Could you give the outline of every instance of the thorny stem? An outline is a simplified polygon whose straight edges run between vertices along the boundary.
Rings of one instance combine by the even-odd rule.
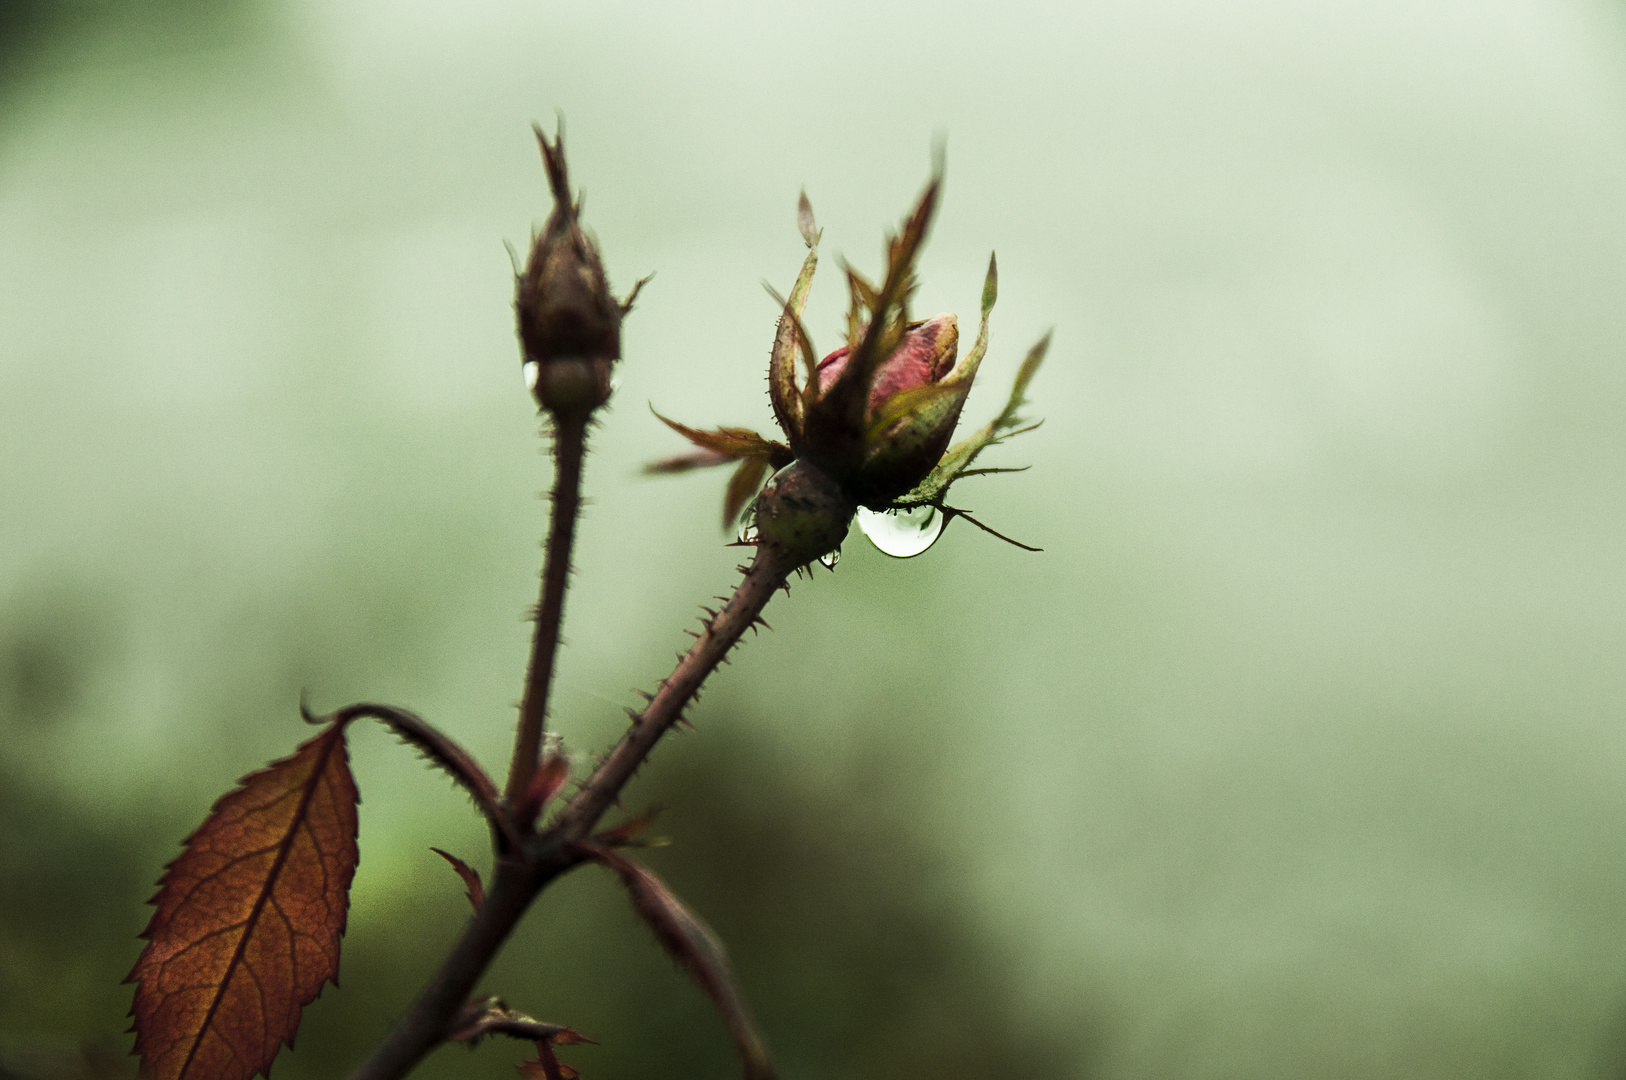
[[[551,495],[551,516],[531,649],[506,792],[508,806],[517,806],[523,798],[538,764],[545,727],[549,692],[556,658],[576,523],[580,507],[580,484],[584,452],[586,415],[557,414],[554,421],[555,482]]]
[[[727,604],[705,623],[696,640],[614,748],[547,830],[529,839],[522,850],[498,857],[491,891],[438,972],[371,1057],[352,1074],[349,1080],[400,1080],[429,1052],[445,1040],[482,975],[539,891],[587,858],[581,846],[661,737],[678,721],[705,679],[724,659],[797,565],[775,546],[760,546]],[[550,535],[548,566],[554,566],[553,539]]]
[[[401,1020],[367,1060],[350,1076],[350,1080],[400,1080],[429,1052],[445,1040],[478,981],[538,892],[577,861],[554,844],[548,851],[528,852],[526,859],[499,862],[487,897],[442,965]]]
[[[745,577],[722,609],[704,623],[704,629],[643,711],[633,718],[632,726],[559,816],[554,828],[573,840],[583,840],[606,811],[617,802],[620,792],[662,736],[674,725],[707,676],[725,658],[798,564],[772,544],[758,547],[751,563],[742,569]]]

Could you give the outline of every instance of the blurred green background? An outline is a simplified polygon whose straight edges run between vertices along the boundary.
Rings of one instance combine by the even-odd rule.
[[[933,138],[947,137],[948,195],[924,261],[918,311],[973,315],[989,248],[1001,258],[993,348],[967,419],[990,416],[1026,347],[1053,324],[1056,342],[1032,395],[1045,427],[989,454],[1030,473],[966,482],[960,503],[1045,553],[1031,556],[960,525],[917,560],[890,561],[853,533],[838,571],[800,584],[711,686],[691,734],[662,747],[628,801],[669,805],[652,863],[722,932],[787,1078],[1626,1077],[1626,572],[1619,553],[1626,520],[1626,9],[1582,0],[836,4],[106,0],[3,2],[0,27],[0,1077],[125,1072],[127,986],[154,879],[218,793],[305,736],[294,707],[379,699],[420,710],[502,771],[523,667],[548,475],[513,341],[507,238],[521,245],[548,205],[529,122],[566,112],[573,170],[618,290],[657,270],[627,328],[619,394],[595,441],[554,720],[578,753],[608,745],[634,692],[662,676],[698,603],[732,586],[738,553],[719,544],[720,474],[646,481],[638,463],[680,449],[645,406],[697,424],[771,425],[762,376],[776,310],[758,282],[787,287],[801,259],[794,198],[805,185],[826,232],[809,325],[822,349],[838,340],[837,253],[866,269],[927,175]],[[483,832],[461,796],[378,729],[353,739],[363,834],[342,982],[313,1005],[278,1080],[342,1076],[399,1014],[467,917],[461,888],[429,844],[485,864]],[[590,1079],[733,1076],[726,1035],[604,878],[584,871],[548,893],[485,984],[520,1007],[600,1039],[565,1055]],[[511,1076],[514,1044],[436,1054],[423,1077]]]

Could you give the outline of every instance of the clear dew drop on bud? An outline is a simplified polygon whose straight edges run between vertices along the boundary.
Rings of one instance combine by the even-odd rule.
[[[857,521],[860,529],[875,547],[883,553],[896,558],[910,558],[921,554],[930,548],[942,533],[945,519],[935,506],[923,506],[911,509],[879,512],[861,508],[857,511]]]
[[[841,557],[841,553],[839,548],[819,556],[818,560],[822,565],[829,569],[834,569],[839,562]]]

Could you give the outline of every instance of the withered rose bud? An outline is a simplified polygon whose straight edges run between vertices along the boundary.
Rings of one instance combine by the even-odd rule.
[[[611,367],[620,354],[620,323],[631,300],[624,305],[612,296],[597,248],[578,223],[579,206],[572,201],[561,133],[551,145],[539,126],[536,131],[555,204],[543,230],[534,241],[523,273],[517,278],[515,306],[523,357],[528,376],[539,405],[557,414],[586,414],[609,399]]]

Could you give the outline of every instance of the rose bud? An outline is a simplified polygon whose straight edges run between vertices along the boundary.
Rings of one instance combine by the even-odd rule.
[[[597,247],[579,226],[579,204],[572,202],[561,132],[551,146],[539,126],[536,131],[555,204],[542,232],[535,238],[523,273],[516,277],[515,308],[527,379],[540,405],[556,414],[584,415],[606,401],[610,392],[610,368],[620,354],[620,324],[633,299],[619,303],[611,294]]]
[[[962,516],[993,535],[1017,544],[944,501],[951,485],[964,476],[1013,470],[971,467],[983,449],[1033,427],[1020,417],[1027,388],[1046,352],[1048,335],[1031,350],[1021,366],[1006,406],[994,419],[952,447],[950,442],[989,341],[989,318],[997,297],[997,267],[991,256],[983,288],[978,336],[966,356],[958,357],[958,320],[952,313],[914,322],[906,311],[914,286],[914,264],[935,208],[941,178],[934,176],[899,233],[887,239],[887,272],[878,286],[848,266],[848,344],[819,359],[801,319],[816,267],[819,234],[805,194],[799,204],[798,225],[809,251],[787,299],[769,288],[782,310],[770,355],[768,381],[773,414],[787,441],[770,441],[748,429],[728,427],[705,431],[660,418],[702,451],[671,457],[647,467],[650,472],[667,473],[731,462],[738,463],[725,500],[724,525],[728,529],[762,478],[772,474],[754,501],[755,531],[744,542],[774,545],[802,562],[837,550],[859,508],[876,513],[934,508],[946,520]]]
[[[928,320],[908,324],[899,344],[875,370],[863,415],[864,447],[861,465],[846,478],[849,490],[859,503],[878,510],[917,485],[938,462],[951,439],[975,373],[975,365],[956,366],[959,324],[954,314],[944,314]],[[817,370],[820,394],[829,391],[846,367],[850,347],[844,345],[822,359]]]

